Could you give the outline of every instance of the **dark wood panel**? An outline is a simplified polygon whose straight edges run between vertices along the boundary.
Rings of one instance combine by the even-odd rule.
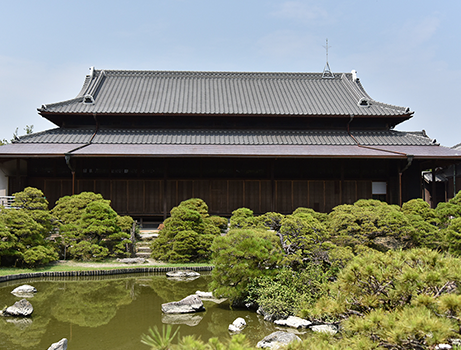
[[[239,208],[244,207],[244,184],[243,180],[229,180],[228,183],[228,212],[230,213],[235,210]]]
[[[261,188],[260,197],[261,199],[260,204],[261,214],[273,211],[272,206],[272,185],[270,180],[261,180],[260,183]]]
[[[360,199],[368,199],[372,198],[372,182],[370,181],[357,181],[357,200]]]
[[[112,206],[114,210],[121,214],[125,214],[128,213],[128,208],[127,201],[128,203],[127,188],[127,180],[113,180],[112,187]]]
[[[210,186],[211,194],[210,192],[211,199],[210,203],[207,203],[209,207],[209,211],[215,214],[223,214],[228,213],[227,208],[227,195],[228,191],[227,184],[227,180],[211,180],[211,188]]]
[[[46,180],[45,183],[45,188],[43,192],[44,192],[45,196],[49,203],[52,203],[53,207],[56,202],[62,195],[62,191],[61,180]]]
[[[255,213],[259,213],[261,212],[260,205],[260,199],[261,201],[260,192],[260,181],[256,180],[246,180],[244,183],[244,206],[250,209]]]
[[[325,210],[325,185],[324,181],[309,181],[309,207],[314,209],[315,211],[324,212]]]
[[[336,206],[340,204],[341,200],[341,182],[338,180],[334,181],[325,181],[325,212],[329,212]]]
[[[76,194],[83,192],[95,192],[95,181],[93,180],[76,180]]]
[[[352,204],[356,202],[357,198],[357,194],[356,181],[343,181],[342,184],[342,198],[343,204]]]
[[[178,204],[183,201],[191,198],[194,196],[193,191],[193,181],[191,180],[179,180],[177,181],[176,194],[176,200]]]
[[[199,198],[203,200],[207,203],[211,202],[211,195],[210,180],[194,180],[193,185],[193,194],[194,198]]]
[[[112,197],[112,192],[111,187],[112,189],[112,181],[104,180],[95,180],[95,186],[94,184],[95,189],[94,193],[98,193],[102,195],[104,199],[111,199]]]
[[[128,181],[127,186],[128,186],[127,191],[127,205],[128,213],[144,213],[144,198],[145,194],[144,181],[140,180],[131,180],[133,181]]]
[[[276,211],[280,213],[287,214],[291,213],[293,211],[292,198],[292,181],[286,180],[276,180]]]
[[[163,180],[145,180],[145,214],[158,214],[163,212]]]
[[[295,210],[300,207],[309,207],[309,190],[308,181],[304,180],[300,180],[302,181],[293,181],[293,210]]]

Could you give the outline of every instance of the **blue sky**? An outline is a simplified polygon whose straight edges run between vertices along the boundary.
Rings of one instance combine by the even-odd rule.
[[[34,125],[34,132],[55,127],[38,115],[36,109],[43,104],[56,102],[76,97],[90,68],[108,69],[231,71],[321,72],[325,65],[325,39],[329,38],[329,63],[333,72],[348,72],[355,69],[367,93],[377,101],[411,108],[415,113],[411,120],[399,125],[397,130],[424,130],[444,146],[452,146],[461,142],[461,110],[456,103],[461,97],[461,41],[459,37],[461,33],[461,1],[407,0],[284,1],[272,0],[216,0],[46,1],[17,1],[1,1],[3,15],[0,25],[0,139],[10,139],[16,128],[23,134],[25,125]]]

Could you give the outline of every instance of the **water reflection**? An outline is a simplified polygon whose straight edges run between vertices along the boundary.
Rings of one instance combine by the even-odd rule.
[[[4,305],[11,305],[19,299],[10,293],[16,287],[23,284],[31,284],[39,290],[31,301],[35,311],[30,319],[0,318],[0,348],[7,350],[36,349],[45,349],[65,336],[69,341],[69,349],[101,350],[134,349],[149,349],[139,341],[142,335],[155,325],[161,329],[163,324],[181,325],[181,336],[194,335],[205,341],[212,337],[217,337],[223,340],[229,337],[227,327],[238,317],[243,317],[248,325],[244,332],[254,344],[274,330],[273,325],[264,321],[261,317],[247,310],[230,310],[228,303],[218,304],[212,301],[204,300],[205,312],[183,315],[163,315],[161,311],[161,303],[180,300],[198,290],[206,292],[210,276],[204,276],[192,281],[179,281],[167,279],[164,275],[138,275],[122,276],[104,278],[100,277],[80,279],[67,278],[40,280],[22,280],[0,285],[0,299]]]

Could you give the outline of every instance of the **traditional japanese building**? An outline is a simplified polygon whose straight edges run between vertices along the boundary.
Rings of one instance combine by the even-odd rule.
[[[38,110],[40,115],[55,124],[56,128],[24,136],[14,143],[0,147],[0,168],[5,175],[0,184],[9,195],[31,185],[43,190],[51,204],[61,196],[84,191],[94,191],[111,200],[113,206],[119,213],[141,218],[164,218],[180,201],[193,197],[205,199],[212,214],[227,215],[239,207],[247,207],[258,213],[273,211],[288,213],[301,206],[325,212],[342,203],[352,203],[361,198],[375,198],[396,204],[423,196],[421,171],[460,162],[460,151],[439,146],[423,132],[395,131],[394,127],[413,116],[413,110],[375,101],[364,90],[355,72],[330,74],[310,73],[177,72],[173,71],[124,71],[91,69],[78,96],[66,101],[43,105]]]

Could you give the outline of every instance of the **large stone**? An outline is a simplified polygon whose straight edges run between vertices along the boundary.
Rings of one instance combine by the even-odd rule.
[[[35,292],[37,292],[36,288],[30,285],[23,285],[14,289],[11,293],[16,296],[19,297],[27,298],[28,297],[33,297]]]
[[[115,261],[122,263],[129,264],[142,264],[146,262],[146,259],[142,258],[119,258]]]
[[[167,314],[175,314],[192,313],[196,312],[205,311],[202,300],[196,295],[191,295],[179,301],[162,304],[162,311]]]
[[[50,350],[66,350],[67,348],[67,342],[68,342],[66,338],[64,338],[59,341],[60,342],[54,343],[47,349]]]
[[[295,316],[290,316],[286,319],[273,321],[277,325],[291,327],[299,329],[300,328],[306,328],[312,324],[313,323],[309,321]]]
[[[245,327],[246,326],[246,322],[243,318],[239,317],[231,324],[229,325],[228,330],[231,332],[238,332],[242,331]]]
[[[166,273],[166,275],[167,277],[184,278],[199,277],[201,275],[195,271],[187,270],[174,270],[176,271],[171,271]]]
[[[196,291],[196,295],[202,299],[212,299],[214,298],[212,294],[212,292],[208,292]]]
[[[332,334],[336,334],[338,331],[337,327],[332,325],[316,325],[310,327],[312,331],[316,332],[320,332]]]
[[[264,338],[260,342],[256,343],[258,348],[265,348],[278,349],[285,346],[290,343],[294,341],[302,341],[297,335],[290,333],[282,331],[278,331],[272,333]]]
[[[31,303],[25,299],[22,299],[14,304],[14,305],[9,307],[3,312],[3,316],[21,316],[26,317],[30,316],[33,312],[34,311],[33,307]]]

